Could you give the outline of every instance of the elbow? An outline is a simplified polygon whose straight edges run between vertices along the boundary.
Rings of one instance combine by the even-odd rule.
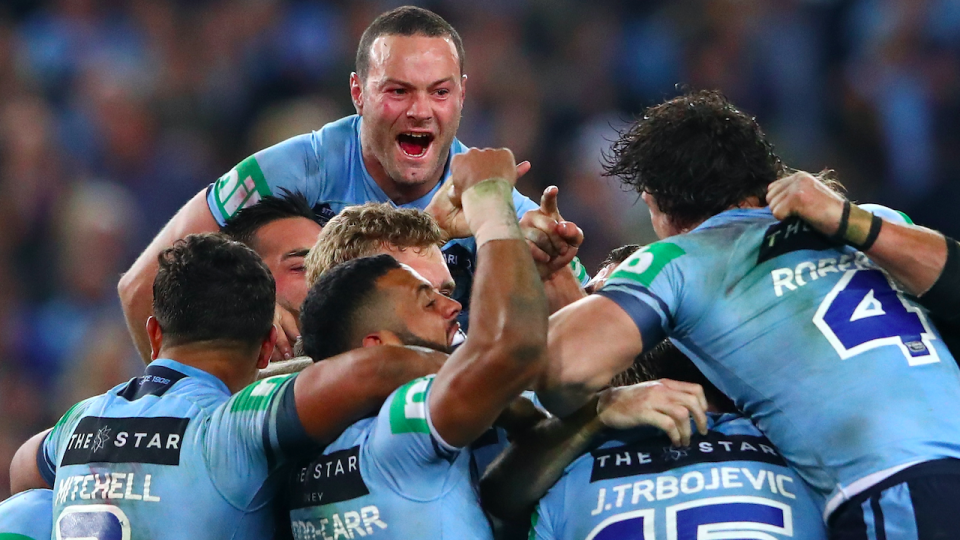
[[[121,275],[117,287],[118,295],[122,305],[126,309],[133,303],[133,299],[137,296],[138,284],[134,270],[132,269]]]

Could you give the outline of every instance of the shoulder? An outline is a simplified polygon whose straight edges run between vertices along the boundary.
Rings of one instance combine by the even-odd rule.
[[[902,224],[914,224],[913,220],[908,215],[904,213],[882,205],[869,203],[857,205],[861,208],[878,216],[885,220]]]

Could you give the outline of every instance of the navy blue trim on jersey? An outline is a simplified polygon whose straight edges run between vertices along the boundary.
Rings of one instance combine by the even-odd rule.
[[[44,438],[39,447],[36,458],[37,467],[40,475],[43,479],[51,488],[55,485],[56,465],[51,462],[45,451],[46,441],[50,436],[49,432]]]
[[[160,365],[151,364],[146,368],[144,375],[130,380],[128,384],[118,391],[117,395],[129,401],[134,401],[148,395],[161,396],[165,393],[177,382],[188,376],[180,372]]]
[[[960,514],[956,507],[960,497],[960,459],[941,459],[918,464],[901,471],[845,502],[830,517],[828,523],[831,540],[900,540],[904,538],[927,540],[953,538],[960,529]],[[905,487],[909,492],[909,501],[901,500],[899,505],[893,505],[889,493]]]
[[[604,289],[596,293],[613,301],[629,315],[641,333],[641,338],[645,348],[651,348],[667,337],[663,327],[661,317],[655,310],[645,303],[632,295],[621,291]],[[669,318],[669,311],[662,300],[649,293],[649,296],[658,302],[665,315]]]
[[[319,446],[305,430],[297,412],[294,388],[297,375],[288,380],[280,395],[275,398],[278,402],[276,409],[276,425],[278,445],[288,457],[317,451]],[[266,448],[271,447],[265,443]],[[264,438],[266,443],[269,438]]]

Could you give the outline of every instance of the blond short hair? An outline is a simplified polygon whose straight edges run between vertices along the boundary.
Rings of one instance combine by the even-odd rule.
[[[326,271],[349,260],[376,254],[388,244],[401,250],[409,248],[424,248],[443,245],[444,241],[443,233],[432,216],[421,210],[410,208],[397,208],[388,203],[367,203],[362,205],[347,207],[325,225],[316,242],[305,258],[307,284],[312,287]]]

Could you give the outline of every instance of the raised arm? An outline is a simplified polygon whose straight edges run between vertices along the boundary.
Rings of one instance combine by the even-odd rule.
[[[376,411],[394,390],[413,379],[436,373],[447,358],[446,354],[416,347],[378,346],[355,349],[312,365],[303,370],[295,381],[294,394],[298,416],[305,431],[317,443],[326,444],[332,441],[354,422]]]
[[[158,270],[158,256],[161,251],[169,247],[177,240],[194,233],[215,232],[219,231],[219,226],[210,211],[206,201],[206,190],[199,193],[181,208],[140,255],[131,267],[121,278],[118,285],[118,291],[127,326],[139,353],[146,364],[150,361],[150,345],[146,330],[146,322],[153,310],[153,283]]]
[[[450,191],[452,204],[460,207],[478,246],[476,275],[472,295],[469,337],[439,372],[430,389],[428,404],[433,425],[440,437],[453,446],[462,447],[472,442],[491,426],[501,412],[524,390],[530,387],[542,369],[546,356],[547,305],[540,279],[519,227],[512,201],[512,190],[517,176],[513,156],[507,149],[494,150],[473,150],[454,157],[451,167],[454,189]]]
[[[960,265],[957,242],[935,231],[922,227],[883,220],[875,224],[874,215],[850,203],[845,229],[838,235],[839,239],[861,249],[875,263],[889,273],[933,312],[948,319],[956,318],[960,312]],[[772,183],[768,189],[768,202],[775,217],[782,220],[794,216],[799,217],[821,233],[831,236],[838,234],[844,214],[845,200],[809,173],[799,172]],[[870,243],[871,227],[878,228]]]

